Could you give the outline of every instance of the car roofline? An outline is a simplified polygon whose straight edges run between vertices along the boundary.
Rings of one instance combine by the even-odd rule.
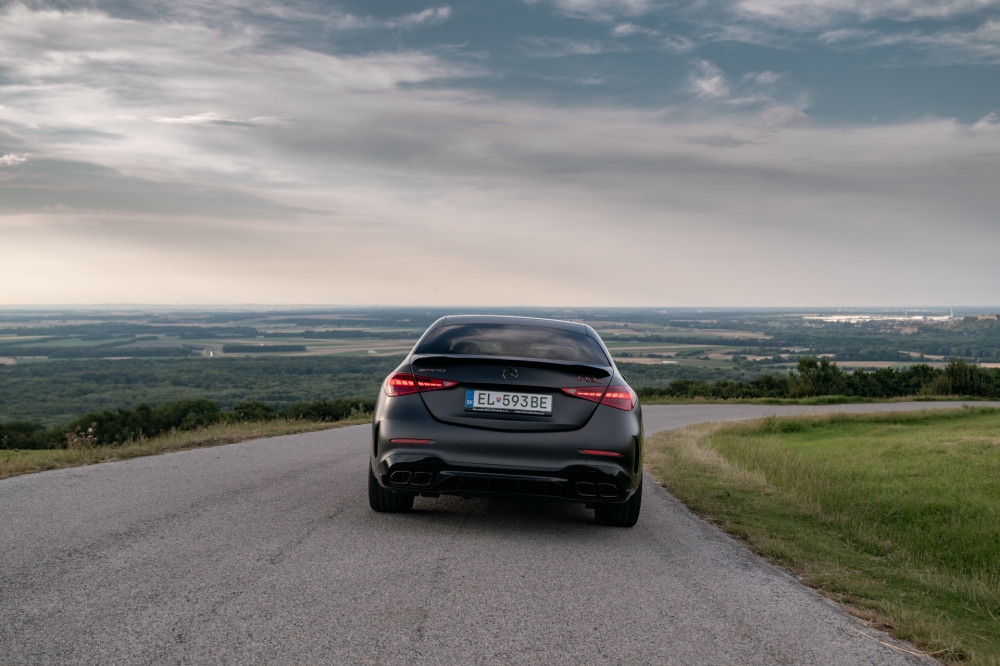
[[[433,327],[467,324],[504,324],[530,326],[568,330],[586,335],[590,335],[593,328],[583,323],[563,320],[509,315],[480,315],[450,315],[440,318]]]

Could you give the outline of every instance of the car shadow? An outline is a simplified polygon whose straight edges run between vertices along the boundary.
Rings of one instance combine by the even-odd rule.
[[[536,530],[550,533],[555,528],[564,528],[575,526],[596,527],[592,511],[581,504],[556,501],[546,501],[527,498],[475,497],[467,499],[455,496],[443,496],[436,498],[416,497],[413,510],[406,515],[426,523],[452,523],[457,520],[468,526],[477,524],[501,529]]]

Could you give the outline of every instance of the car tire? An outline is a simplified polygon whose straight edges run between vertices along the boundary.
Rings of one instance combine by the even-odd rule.
[[[625,527],[633,527],[637,522],[641,508],[642,480],[633,495],[625,502],[620,504],[604,505],[595,507],[595,518],[597,523],[604,526]]]
[[[411,511],[414,500],[414,495],[402,495],[381,487],[369,466],[368,481],[368,492],[370,507],[377,512],[390,513],[401,513]]]

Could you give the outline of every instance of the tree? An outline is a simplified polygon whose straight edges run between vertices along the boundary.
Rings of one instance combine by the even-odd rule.
[[[798,374],[792,371],[789,377],[789,391],[790,397],[800,397],[834,395],[843,395],[846,391],[846,382],[844,374],[837,366],[831,363],[828,357],[823,357],[818,360],[813,357],[800,357],[798,361]]]

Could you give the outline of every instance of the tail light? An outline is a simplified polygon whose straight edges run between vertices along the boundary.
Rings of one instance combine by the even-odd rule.
[[[386,395],[392,397],[414,393],[449,388],[458,383],[437,378],[419,376],[406,373],[395,373],[387,378],[383,384],[383,388]]]
[[[566,393],[572,396],[596,402],[626,411],[632,410],[637,403],[637,395],[628,385],[619,385],[617,386],[610,386],[606,389],[588,387],[578,388],[567,388],[561,389]]]

